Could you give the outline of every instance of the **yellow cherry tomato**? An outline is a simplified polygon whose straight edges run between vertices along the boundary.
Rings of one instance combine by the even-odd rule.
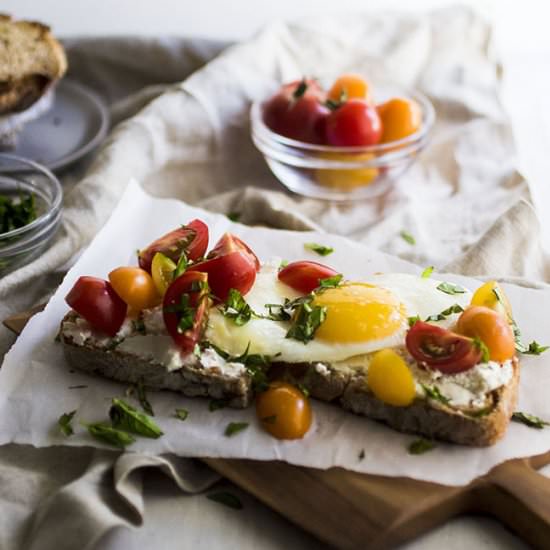
[[[160,252],[157,252],[153,258],[151,266],[151,274],[157,291],[160,296],[164,296],[167,290],[173,279],[173,273],[176,268],[176,264],[169,258]]]
[[[402,139],[414,133],[420,128],[422,120],[422,114],[420,108],[416,102],[412,100],[404,98],[394,98],[376,107],[382,123],[382,136],[380,142],[385,143]]]
[[[333,101],[337,102],[343,99],[349,99],[354,98],[370,100],[370,92],[368,83],[361,75],[349,73],[351,74],[342,74],[333,84],[328,93],[328,98]]]
[[[487,307],[501,314],[509,321],[512,319],[512,311],[510,303],[501,286],[495,281],[488,281],[479,287],[474,293],[471,300],[471,305]]]
[[[312,421],[312,412],[309,400],[301,391],[291,384],[280,382],[273,382],[267,390],[258,394],[256,398],[256,410],[257,416],[263,428],[277,439],[298,439],[303,437],[310,428]]]
[[[379,173],[378,168],[372,167],[367,168],[349,169],[317,169],[315,172],[315,178],[320,185],[336,189],[349,190],[369,185],[378,177]],[[323,153],[322,157],[329,160],[350,162],[351,161],[369,161],[374,158],[374,154],[363,153],[354,155],[343,153]]]
[[[415,397],[416,391],[414,379],[410,370],[403,358],[394,351],[390,349],[385,349],[376,353],[372,358],[369,364],[367,382],[370,389],[378,399],[388,404],[396,406],[406,406],[411,404]]]
[[[153,307],[160,303],[161,298],[149,273],[138,267],[120,267],[109,273],[109,280],[114,290],[132,310],[141,310]]]

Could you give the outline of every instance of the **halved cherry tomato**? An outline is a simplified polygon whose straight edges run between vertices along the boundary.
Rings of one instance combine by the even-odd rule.
[[[333,101],[337,102],[343,99],[345,100],[355,98],[369,100],[369,86],[366,80],[359,74],[342,74],[332,85],[328,93],[328,98]]]
[[[186,272],[173,281],[167,290],[163,302],[163,317],[167,330],[179,348],[186,353],[192,352],[202,336],[206,327],[210,304],[207,274],[198,272]]]
[[[507,320],[498,312],[483,306],[470,306],[459,317],[457,323],[457,331],[460,333],[470,337],[477,337],[486,345],[489,350],[490,359],[494,361],[502,362],[512,358],[515,354],[515,342],[513,332]]]
[[[455,333],[449,330],[418,320],[409,330],[406,337],[406,346],[410,354],[418,361],[447,374],[453,374],[468,370],[481,361],[482,352],[472,339]]]
[[[151,266],[154,255],[158,252],[161,252],[173,261],[177,262],[184,251],[189,260],[195,261],[202,257],[205,253],[208,245],[208,228],[201,220],[195,219],[188,224],[168,233],[162,237],[156,240],[145,249],[139,252],[139,266],[146,271],[151,272]]]
[[[508,322],[513,318],[511,305],[504,291],[497,281],[488,281],[479,287],[474,293],[471,300],[471,305],[480,306],[484,306],[494,310],[502,314]]]
[[[304,79],[283,86],[280,91],[267,101],[263,107],[263,119],[265,124],[274,132],[289,138],[309,143],[321,144],[324,140],[325,128],[325,123],[330,111],[324,104],[326,96],[316,81],[308,79]]]
[[[308,398],[297,388],[287,383],[281,382],[273,382],[267,390],[258,394],[256,398],[256,412],[262,426],[271,435],[279,439],[298,439],[303,437],[310,428],[312,421],[312,411]]]
[[[153,280],[150,274],[146,271],[138,267],[119,267],[109,273],[109,280],[116,293],[135,311],[140,311],[144,309],[154,307],[160,303],[161,298],[157,291]]]
[[[379,142],[382,134],[382,125],[376,108],[364,100],[358,99],[350,99],[332,112],[328,118],[326,124],[326,137],[329,145],[340,146],[366,146],[373,145]]]
[[[164,296],[167,289],[173,280],[173,275],[177,265],[169,258],[160,252],[157,252],[153,258],[151,268],[151,275],[159,295]]]
[[[329,267],[319,263],[311,261],[299,261],[290,263],[286,266],[277,274],[280,281],[297,291],[306,294],[312,291],[320,285],[320,280],[338,275],[338,272]]]
[[[394,98],[376,107],[382,123],[383,132],[382,130],[381,142],[385,143],[398,140],[406,137],[416,132],[420,127],[422,120],[422,114],[419,106],[415,101],[404,98]]]
[[[65,298],[67,304],[89,322],[92,327],[110,336],[114,337],[122,325],[126,316],[127,310],[127,305],[116,293],[109,282],[95,277],[87,276],[82,276],[77,281]]]
[[[188,268],[188,272],[198,271],[208,273],[208,281],[212,294],[221,301],[225,301],[231,289],[236,289],[244,296],[253,285],[260,266],[259,260],[249,247],[241,240],[232,234],[226,233],[209,253],[205,261],[194,264]]]

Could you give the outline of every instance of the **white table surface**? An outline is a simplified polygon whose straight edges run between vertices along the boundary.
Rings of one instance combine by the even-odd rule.
[[[94,35],[158,35],[165,34],[237,40],[248,37],[262,25],[276,18],[293,18],[323,12],[366,11],[364,0],[279,0],[275,2],[248,0],[203,0],[199,2],[188,0],[43,0],[1,0],[0,11],[18,16],[48,22],[59,36]],[[504,102],[511,118],[520,158],[520,168],[531,183],[535,202],[550,205],[550,188],[546,180],[550,171],[550,107],[550,38],[547,28],[550,3],[534,0],[484,0],[464,2],[487,11],[496,10],[498,40],[505,67]],[[107,550],[136,549],[162,546],[165,550],[185,548],[232,548],[232,538],[238,525],[234,517],[235,512],[201,497],[184,495],[168,480],[159,475],[146,488],[146,521],[139,530],[119,529],[109,534],[99,545]],[[464,517],[455,519],[406,545],[407,549],[457,550],[462,548],[491,549],[501,548],[524,549],[526,545],[491,518]],[[252,498],[233,487],[232,490],[242,496],[250,529],[249,548],[319,548],[319,543]],[[373,0],[368,3],[368,10],[395,8],[419,11],[451,3],[446,0],[417,0],[413,3],[402,0]],[[206,513],[212,517],[212,529],[207,532],[193,532],[193,518]],[[550,248],[550,217],[541,215],[546,245]],[[542,472],[550,476],[550,466]]]

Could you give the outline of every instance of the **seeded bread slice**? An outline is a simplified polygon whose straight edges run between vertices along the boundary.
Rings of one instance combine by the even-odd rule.
[[[173,390],[190,397],[207,397],[226,401],[227,406],[238,408],[244,408],[252,402],[252,379],[245,371],[238,376],[228,376],[215,367],[206,367],[202,365],[200,359],[191,355],[188,362],[178,370],[168,371],[165,366],[153,360],[147,360],[133,354],[99,344],[91,339],[82,343],[76,342],[67,329],[79,316],[73,311],[66,315],[61,324],[59,339],[63,346],[65,356],[70,366],[76,369],[126,383],[135,383],[142,382],[146,387],[158,390]]]
[[[487,446],[493,444],[504,435],[516,405],[519,382],[519,363],[515,358],[512,364],[513,376],[506,385],[487,393],[483,407],[475,409],[455,408],[433,399],[416,399],[410,406],[402,407],[391,406],[381,401],[369,390],[364,370],[321,363],[306,363],[294,364],[274,363],[268,373],[269,378],[286,380],[306,388],[314,398],[337,405],[346,410],[384,423],[399,431],[470,446]],[[170,372],[160,363],[144,360],[138,356],[87,341],[83,344],[76,343],[65,328],[79,318],[75,312],[70,312],[62,322],[59,338],[63,345],[66,358],[71,366],[77,369],[127,383],[135,383],[141,380],[147,386],[154,389],[166,389],[178,391],[188,396],[205,396],[225,400],[230,407],[244,408],[251,403],[253,396],[251,375],[243,371],[238,377],[225,375],[218,368],[204,368],[199,358],[193,356],[191,362],[180,369]]]
[[[64,50],[60,43],[51,34],[49,27],[37,22],[13,20],[10,16],[0,14],[0,115],[25,110],[41,97],[51,84],[63,76],[67,68],[67,62]]]

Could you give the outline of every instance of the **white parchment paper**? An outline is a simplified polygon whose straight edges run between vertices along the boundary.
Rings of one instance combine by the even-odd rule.
[[[155,199],[145,194],[136,183],[131,183],[111,218],[66,277],[44,311],[33,318],[6,357],[0,372],[0,444],[9,442],[28,443],[36,446],[65,445],[100,445],[77,423],[105,420],[112,396],[124,396],[125,385],[69,370],[59,346],[54,340],[60,321],[68,309],[63,299],[79,275],[106,276],[114,267],[135,263],[135,251],[169,230],[196,217],[203,219],[210,227],[212,244],[228,229],[245,239],[263,261],[275,256],[291,260],[317,257],[304,249],[303,243],[314,241],[335,247],[335,252],[322,260],[350,278],[360,278],[377,271],[421,273],[420,267],[337,236],[246,227],[221,216],[188,206],[172,199]],[[538,454],[550,450],[550,428],[538,431],[512,422],[504,439],[490,448],[474,449],[440,443],[432,452],[417,456],[409,455],[406,447],[416,437],[399,433],[382,425],[323,403],[314,403],[315,423],[304,440],[285,442],[274,439],[258,428],[253,409],[208,411],[208,400],[187,398],[172,392],[150,392],[149,397],[165,435],[157,440],[141,438],[129,449],[153,454],[174,453],[182,456],[243,457],[261,460],[280,459],[295,464],[321,468],[337,466],[361,472],[393,476],[405,476],[453,485],[464,484],[508,458]],[[526,341],[535,339],[543,343],[549,341],[548,318],[550,310],[550,290],[504,285]],[[550,410],[547,397],[550,384],[550,355],[537,357],[523,357],[519,409],[550,420]],[[57,420],[60,414],[76,409],[74,436],[67,438],[58,433]],[[226,425],[233,421],[250,422],[248,429],[231,438],[223,436]],[[459,276],[445,274],[445,278],[475,290],[481,281]],[[182,422],[173,417],[175,407],[186,407],[189,411],[188,421]]]

